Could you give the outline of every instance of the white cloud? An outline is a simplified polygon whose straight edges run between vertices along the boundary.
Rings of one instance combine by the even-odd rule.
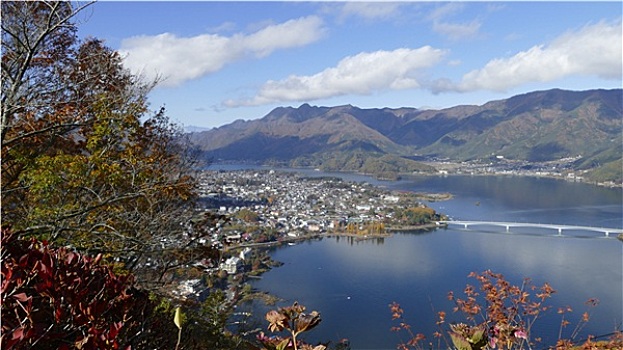
[[[429,15],[428,18],[433,21],[439,21],[447,17],[463,11],[464,7],[465,7],[463,3],[455,2],[450,2],[436,7]]]
[[[449,3],[436,7],[427,17],[433,24],[432,30],[451,39],[456,40],[474,37],[478,35],[482,23],[477,19],[467,23],[458,23],[450,22],[448,18],[458,13],[462,12],[465,7],[463,3]]]
[[[124,65],[135,72],[142,72],[146,77],[151,79],[161,75],[163,79],[161,86],[178,86],[186,81],[198,78],[217,71],[231,62],[249,57],[262,58],[277,50],[303,46],[318,40],[324,35],[325,31],[322,20],[316,16],[309,16],[266,27],[251,34],[237,34],[229,37],[213,34],[207,34],[186,38],[181,38],[169,33],[165,33],[154,36],[141,36],[129,38],[122,41],[120,51],[125,56]]]
[[[397,14],[401,4],[394,2],[346,2],[341,9],[340,17],[343,19],[347,17],[354,16],[362,17],[362,18],[370,20],[379,19],[387,19]]]
[[[456,60],[452,60],[448,62],[448,65],[451,66],[458,66],[462,64],[462,61],[458,59],[454,59]]]
[[[446,36],[453,40],[457,40],[465,38],[475,37],[479,32],[481,25],[482,24],[478,21],[475,20],[469,23],[453,23],[437,21],[433,22],[433,30],[436,32]]]
[[[349,94],[369,94],[377,91],[419,88],[418,74],[422,69],[431,67],[439,62],[444,55],[445,51],[427,46],[416,49],[403,48],[390,51],[384,51],[366,52],[344,58],[334,67],[328,68],[316,74],[309,76],[292,75],[281,81],[269,81],[262,86],[254,98],[241,101],[229,100],[223,103],[229,107],[256,105],[287,101],[307,101]]]
[[[611,24],[603,22],[586,26],[575,32],[568,32],[560,36],[548,45],[539,45],[518,53],[511,57],[494,59],[488,62],[484,67],[465,74],[459,84],[454,84],[441,80],[434,90],[439,91],[451,90],[464,92],[478,90],[504,91],[531,82],[546,82],[558,80],[571,76],[594,76],[604,79],[622,79],[622,27],[620,22]]]
[[[239,35],[233,39],[239,39],[243,49],[249,51],[259,57],[267,56],[274,51],[280,49],[285,49],[293,47],[300,47],[316,41],[323,35],[325,31],[322,26],[322,21],[319,17],[313,16],[308,17],[295,20],[291,20],[281,24],[269,26],[250,35],[245,36]]]
[[[209,32],[231,32],[235,30],[237,26],[235,22],[228,21],[216,26],[208,29]]]

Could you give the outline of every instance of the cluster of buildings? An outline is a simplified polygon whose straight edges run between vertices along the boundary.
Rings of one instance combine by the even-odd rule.
[[[206,258],[194,264],[210,274],[223,273],[230,276],[237,274],[254,259],[250,246],[308,238],[326,233],[345,232],[347,227],[361,227],[363,232],[374,223],[391,223],[397,207],[411,207],[420,205],[416,194],[408,193],[398,193],[382,189],[366,183],[349,182],[336,177],[307,177],[295,172],[264,170],[238,170],[234,171],[206,170],[199,173],[201,211],[220,217],[227,217],[227,224],[220,223],[209,229],[211,234],[199,240],[199,244],[212,246],[222,252],[218,261]],[[205,289],[200,280],[192,279],[180,284],[175,292],[182,296],[196,295]],[[192,231],[192,224],[187,228]]]
[[[335,231],[350,223],[383,222],[391,218],[393,214],[393,207],[397,205],[414,205],[414,197],[405,194],[401,195],[386,191],[365,183],[350,183],[338,178],[328,177],[304,177],[296,173],[267,170],[242,170],[240,171],[204,171],[201,175],[200,179],[204,210],[217,212],[241,220],[237,214],[247,210],[255,213],[260,227],[272,230],[280,235],[293,236],[309,233],[318,233]],[[245,241],[254,238],[248,236],[253,232],[230,232],[228,237]]]
[[[444,159],[432,158],[426,163],[437,168],[439,175],[504,175],[521,176],[546,177],[565,180],[572,182],[592,182],[584,176],[590,170],[574,170],[574,163],[580,160],[581,156],[563,158],[557,160],[538,162],[532,162],[523,160],[509,159],[499,155],[494,156],[487,160],[479,160],[460,162],[460,163],[449,161]],[[608,187],[621,187],[623,184],[612,181],[606,181],[604,182],[598,182],[593,184]]]

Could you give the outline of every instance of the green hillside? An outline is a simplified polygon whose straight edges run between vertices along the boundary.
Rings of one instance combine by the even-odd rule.
[[[235,122],[212,130],[191,134],[191,138],[208,159],[212,160],[270,162],[278,162],[299,166],[309,166],[332,170],[395,174],[431,170],[407,159],[414,155],[445,158],[456,161],[488,159],[494,155],[508,159],[539,163],[573,157],[581,159],[574,164],[575,169],[594,173],[596,178],[621,181],[621,168],[610,164],[622,159],[623,107],[623,89],[605,90],[569,91],[555,89],[533,92],[487,103],[481,106],[466,105],[437,110],[421,110],[406,107],[402,108],[361,109],[350,105],[331,107],[320,107],[304,104],[299,107],[278,107],[261,119]]]

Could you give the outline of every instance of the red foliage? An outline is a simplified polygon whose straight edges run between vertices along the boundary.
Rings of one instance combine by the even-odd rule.
[[[520,287],[507,282],[503,275],[488,270],[479,274],[472,272],[468,276],[476,279],[480,284],[480,289],[468,284],[464,290],[464,298],[456,297],[453,292],[448,292],[448,299],[456,304],[453,311],[462,313],[468,323],[449,323],[449,330],[444,328],[446,316],[444,311],[438,312],[437,324],[439,331],[435,332],[434,338],[446,340],[446,348],[469,349],[531,349],[535,342],[540,342],[541,338],[531,336],[531,329],[538,317],[552,307],[543,305],[556,291],[546,282],[540,287],[533,285],[530,279],[525,279]],[[572,312],[571,307],[567,306],[557,310],[563,316],[558,340],[555,346],[548,348],[560,350],[579,349],[602,350],[623,349],[623,333],[617,330],[602,341],[597,341],[591,336],[585,341],[578,343],[574,340],[582,328],[590,319],[590,312],[585,312],[569,339],[562,339],[562,329],[571,323],[563,317],[567,313]],[[396,345],[398,349],[425,349],[424,336],[419,334],[415,335],[403,318],[404,310],[395,302],[389,305],[393,320],[400,322],[400,327],[395,326],[390,329],[397,332],[405,331],[410,335],[410,341]],[[588,307],[595,307],[600,301],[593,298],[585,302]],[[529,300],[532,292],[538,301]],[[446,339],[445,334],[450,336],[451,343]]]
[[[2,280],[0,289],[2,325],[1,345],[3,349],[22,349],[35,347],[39,349],[119,349],[118,336],[126,321],[134,300],[128,289],[132,282],[132,276],[119,276],[114,274],[108,266],[98,264],[101,257],[91,258],[77,253],[67,248],[52,249],[45,241],[20,239],[6,229],[2,229],[2,244],[1,249],[2,265],[1,270]]]

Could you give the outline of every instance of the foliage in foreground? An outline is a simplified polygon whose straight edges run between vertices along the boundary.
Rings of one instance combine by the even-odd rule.
[[[476,279],[480,285],[479,290],[468,284],[464,291],[464,298],[456,297],[452,291],[447,297],[456,304],[453,311],[462,315],[466,322],[447,324],[445,311],[439,312],[437,322],[438,330],[433,336],[436,343],[428,342],[424,334],[414,332],[404,318],[404,311],[399,304],[394,302],[389,306],[393,319],[399,324],[391,329],[396,332],[406,332],[409,339],[397,345],[399,350],[424,349],[430,347],[464,350],[497,349],[532,349],[541,340],[533,335],[533,327],[538,318],[551,308],[545,303],[556,291],[547,283],[539,287],[533,285],[529,279],[525,279],[520,287],[507,282],[503,275],[487,270],[480,274],[472,273],[468,276]],[[578,344],[574,340],[591,317],[588,311],[583,314],[582,318],[572,331],[569,338],[563,338],[563,330],[571,324],[564,316],[571,308],[559,308],[558,313],[562,315],[558,342],[551,348],[560,349],[623,349],[623,334],[618,330],[606,341],[596,342],[592,336]],[[587,302],[587,306],[596,306],[598,302],[595,298]]]
[[[188,310],[183,331],[181,335],[183,349],[235,349],[241,342],[238,337],[226,331],[225,327],[230,306],[222,292],[211,293],[204,303],[180,300],[174,301],[133,287],[133,275],[116,275],[109,266],[102,264],[100,256],[94,258],[80,254],[68,248],[52,248],[48,242],[33,239],[22,239],[8,230],[2,229],[1,265],[2,282],[0,290],[2,324],[1,349],[161,349],[171,349],[175,347],[177,330],[173,322],[174,302]]]
[[[118,339],[120,332],[129,320],[131,310],[134,305],[135,296],[129,288],[132,281],[132,276],[118,276],[113,274],[108,267],[100,264],[101,256],[94,258],[86,257],[65,248],[53,249],[45,242],[40,242],[34,239],[26,240],[17,239],[16,235],[3,230],[2,235],[2,285],[1,290],[2,312],[2,349],[23,349],[35,347],[40,349],[101,348],[116,348],[120,346]]]
[[[305,313],[306,307],[295,302],[291,306],[281,307],[276,310],[269,311],[266,315],[266,319],[269,323],[268,330],[272,332],[280,332],[285,334],[285,336],[281,335],[268,336],[262,332],[257,337],[261,344],[261,348],[252,348],[258,350],[325,350],[329,347],[325,344],[311,345],[301,340],[299,336],[303,333],[311,330],[317,326],[321,321],[320,314],[316,311]],[[335,349],[342,350],[349,349],[348,340],[343,339],[336,345]]]
[[[189,237],[182,223],[189,223],[196,195],[196,181],[193,175],[193,158],[188,145],[182,142],[181,131],[166,118],[164,108],[151,112],[146,97],[156,83],[144,81],[124,68],[120,54],[104,45],[100,39],[78,40],[74,17],[92,3],[81,4],[64,1],[2,1],[2,6],[1,165],[2,222],[21,235],[44,239],[60,246],[70,245],[82,253],[94,256],[101,253],[104,260],[113,261],[127,271],[135,272],[147,266],[157,267],[162,275],[180,255],[175,254],[192,244],[195,237]],[[137,273],[137,279],[144,284],[155,282]]]

